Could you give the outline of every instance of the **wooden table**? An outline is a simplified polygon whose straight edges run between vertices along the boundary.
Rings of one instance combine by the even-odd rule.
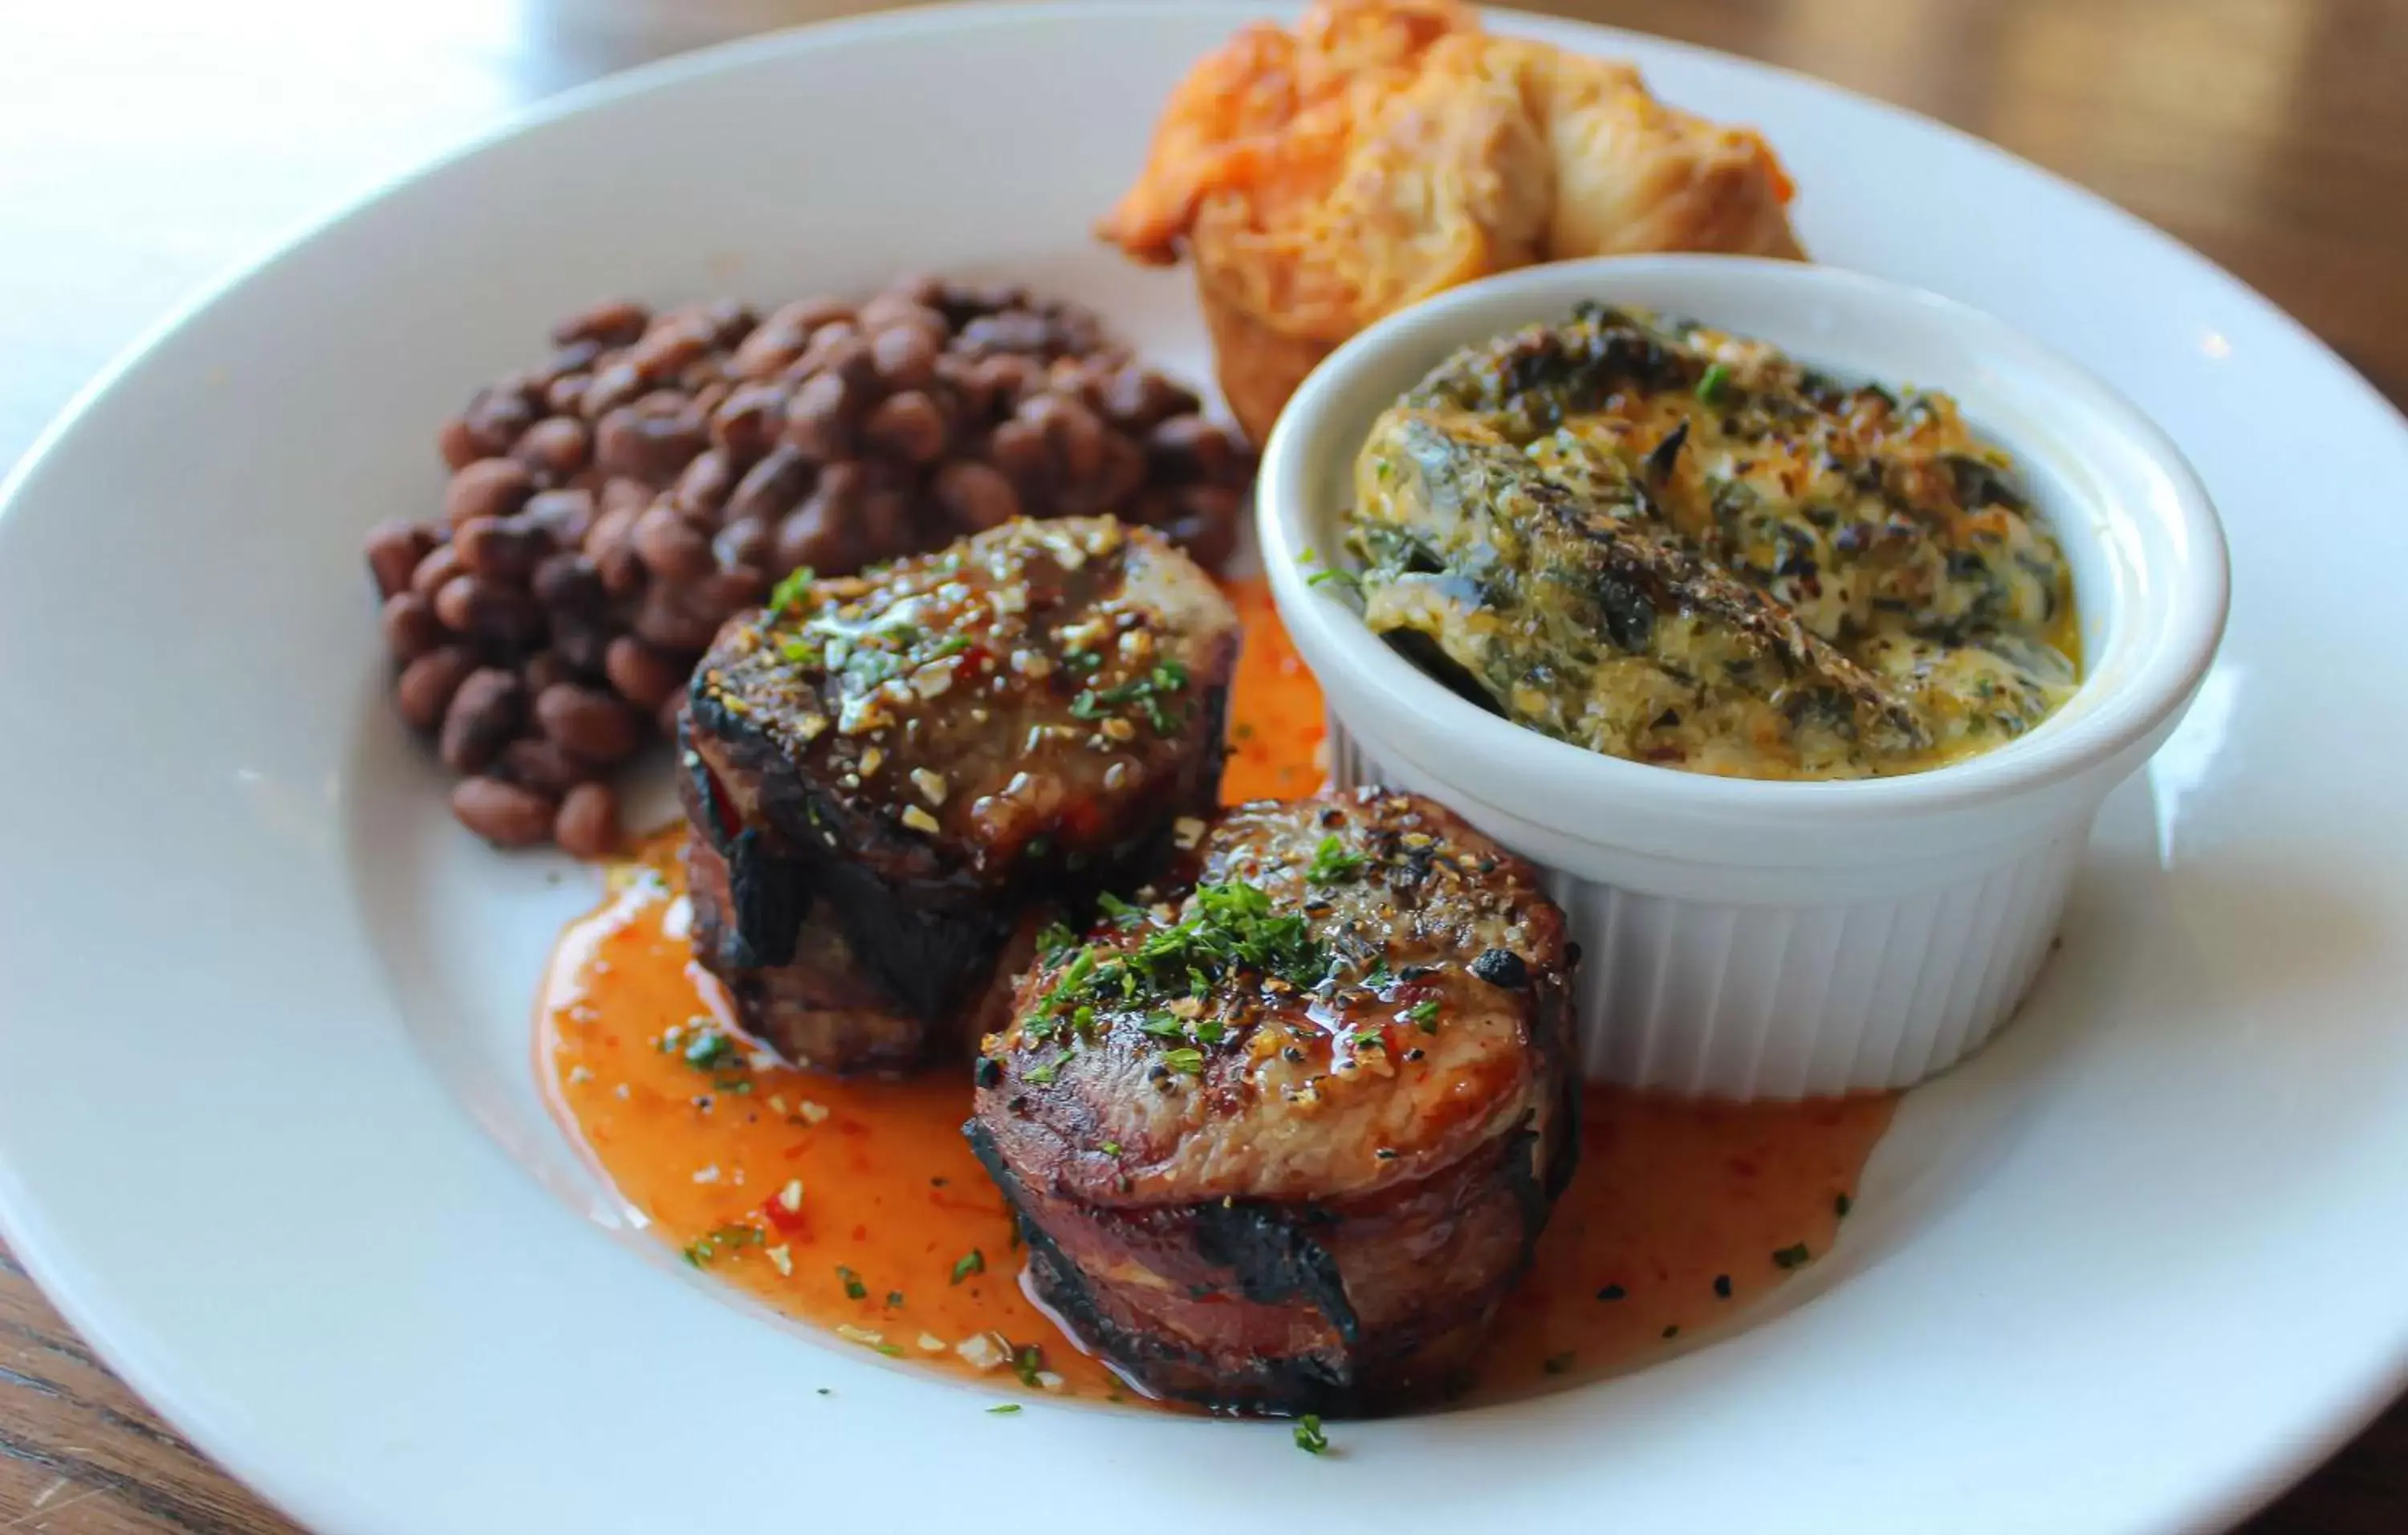
[[[199,282],[264,248],[303,218],[538,96],[623,66],[758,30],[868,7],[855,0],[487,0],[487,4],[330,6],[77,0],[0,13],[0,465],[14,459],[90,374]],[[2400,402],[2408,395],[2408,0],[1525,0],[1533,8],[1614,22],[1798,68],[1947,120],[2088,185],[2206,251],[2304,321]],[[100,1365],[0,1248],[0,1531],[93,1535],[175,1531],[251,1535],[293,1528],[184,1444]],[[2401,1406],[2247,1528],[2255,1535],[2395,1535],[2408,1528],[2408,1406]]]

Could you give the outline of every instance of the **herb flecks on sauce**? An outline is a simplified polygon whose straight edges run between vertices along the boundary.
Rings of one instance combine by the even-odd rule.
[[[1542,734],[1633,760],[1739,777],[1838,779],[1920,771],[2000,745],[2038,725],[2071,696],[2079,677],[2071,572],[2057,540],[2014,488],[2008,458],[1972,435],[1947,396],[1836,384],[1758,342],[1593,305],[1566,323],[1532,328],[1455,354],[1381,418],[1360,455],[1347,539],[1362,568],[1365,621],[1453,685]]]
[[[609,899],[563,934],[539,1014],[540,1055],[563,1122],[673,1252],[691,1248],[710,1277],[878,1354],[1009,1390],[1021,1388],[1013,1357],[1027,1345],[1042,1350],[1032,1389],[1112,1402],[1130,1399],[1103,1366],[1063,1338],[1018,1289],[1019,1230],[959,1131],[965,1108],[956,1078],[827,1080],[765,1059],[738,1033],[754,1091],[695,1112],[698,1068],[663,1043],[662,1019],[711,1022],[718,1000],[695,981],[679,907],[683,876],[670,838],[612,870]],[[1664,1328],[1694,1333],[1790,1276],[1765,1256],[1799,1241],[1827,1252],[1891,1100],[1736,1106],[1673,1102],[1592,1090],[1584,1110],[1584,1157],[1523,1284],[1503,1307],[1473,1400],[1593,1377],[1655,1356]],[[1233,595],[1251,623],[1243,667],[1280,658],[1231,697],[1233,730],[1254,724],[1251,778],[1224,783],[1231,803],[1311,787],[1319,707],[1257,584]],[[1379,998],[1354,1026],[1398,1016],[1413,1002],[1408,957],[1362,961],[1340,927],[1332,940],[1351,950],[1334,995]],[[957,1284],[936,1280],[975,1249],[988,1265]],[[833,1270],[841,1264],[863,1277],[863,1298],[849,1298]],[[889,1313],[872,1295],[900,1281],[909,1301]],[[1305,895],[1343,902],[1365,886],[1351,881]],[[1544,1360],[1576,1351],[1570,1374],[1546,1378]],[[1727,1271],[1735,1301],[1715,1299],[1709,1281]],[[1262,712],[1274,681],[1282,715]],[[1399,1020],[1392,1040],[1425,1039]],[[1082,945],[1068,930],[1055,935],[1066,952]]]

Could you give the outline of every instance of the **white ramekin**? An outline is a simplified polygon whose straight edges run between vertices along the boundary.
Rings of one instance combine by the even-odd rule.
[[[1961,1059],[2013,1013],[2045,958],[2099,805],[2171,732],[2209,665],[2225,622],[2229,581],[2223,536],[2204,489],[2164,434],[2086,371],[1983,313],[1928,293],[1836,268],[1731,256],[1613,257],[1524,269],[1448,293],[1369,328],[1323,362],[1290,400],[1268,443],[1258,483],[1259,541],[1280,614],[1327,697],[1336,781],[1383,783],[1431,795],[1546,869],[1584,953],[1579,983],[1584,1065],[1593,1081],[1735,1098],[1821,1096],[1909,1085]],[[1727,779],[1618,760],[1521,729],[1454,695],[1389,649],[1334,588],[1307,584],[1306,551],[1337,558],[1354,458],[1378,413],[1452,351],[1533,322],[1560,320],[1582,299],[1665,310],[1774,344],[1836,375],[1948,391],[1978,431],[2010,450],[2072,564],[2086,650],[2086,682],[2056,717],[2002,749],[1932,772],[1875,781],[1800,783]]]

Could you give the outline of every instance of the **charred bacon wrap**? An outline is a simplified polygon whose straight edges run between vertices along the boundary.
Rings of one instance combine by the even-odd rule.
[[[1175,881],[1142,907],[1106,901],[1107,919],[1082,941],[1057,931],[1019,987],[1010,1026],[983,1041],[974,1117],[965,1132],[1022,1217],[1037,1293],[1146,1389],[1222,1409],[1358,1415],[1395,1410],[1447,1389],[1464,1375],[1498,1304],[1521,1273],[1576,1156],[1577,1090],[1563,914],[1541,892],[1535,871],[1427,800],[1371,790],[1231,811],[1182,857]]]
[[[998,979],[1025,960],[1034,931],[1055,904],[1084,911],[1099,888],[1125,888],[1167,856],[1178,824],[1207,812],[1217,796],[1226,689],[1239,643],[1236,616],[1201,569],[1157,536],[1101,518],[1013,523],[930,555],[842,580],[788,581],[767,609],[730,624],[695,672],[680,732],[698,954],[735,994],[746,1024],[798,1062],[836,1069],[908,1067],[944,1046]]]

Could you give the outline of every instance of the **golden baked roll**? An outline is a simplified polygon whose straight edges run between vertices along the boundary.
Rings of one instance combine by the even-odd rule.
[[[1292,35],[1268,22],[1247,28],[1193,70],[1169,100],[1140,178],[1098,231],[1140,262],[1192,261],[1223,390],[1242,425],[1260,441],[1295,386],[1326,352],[1375,319],[1464,281],[1546,260],[1652,251],[1710,251],[1800,257],[1784,208],[1792,188],[1768,147],[1753,132],[1719,126],[1656,102],[1630,65],[1482,33],[1474,13],[1455,0],[1321,0]]]

